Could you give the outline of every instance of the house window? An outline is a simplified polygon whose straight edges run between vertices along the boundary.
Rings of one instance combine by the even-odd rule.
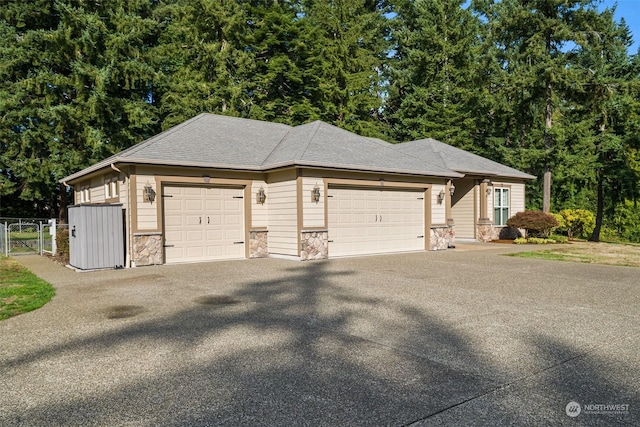
[[[77,203],[89,203],[91,202],[90,195],[90,186],[87,185],[79,187],[78,195],[79,201],[78,199]]]
[[[494,188],[494,224],[498,226],[505,226],[509,218],[510,202],[510,195],[509,188]]]
[[[105,179],[105,198],[108,199],[114,199],[119,197],[118,188],[118,181],[117,177],[111,177],[113,178],[109,178]]]

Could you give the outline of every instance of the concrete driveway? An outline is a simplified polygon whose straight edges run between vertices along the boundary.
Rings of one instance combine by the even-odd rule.
[[[640,425],[640,269],[565,263],[501,256],[514,246],[478,245],[448,251],[302,262],[268,259],[152,267],[78,274],[41,257],[18,257],[18,261],[56,286],[58,295],[42,309],[0,322],[0,425],[170,425],[420,425]],[[579,404],[580,414],[570,417],[566,412],[570,401]],[[570,415],[576,415],[579,407],[569,404]]]

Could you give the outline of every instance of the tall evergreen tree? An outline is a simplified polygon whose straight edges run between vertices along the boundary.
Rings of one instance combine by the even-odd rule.
[[[0,163],[3,177],[1,192],[30,202],[35,215],[54,215],[65,202],[64,188],[58,196],[57,180],[69,173],[132,144],[142,136],[156,132],[156,115],[147,101],[154,72],[147,62],[149,47],[155,38],[155,22],[149,18],[151,7],[148,1],[109,0],[101,2],[24,2],[10,1],[0,14],[0,64],[0,115],[1,119],[0,138],[3,142]]]
[[[571,97],[570,89],[577,77],[567,68],[568,55],[572,45],[583,43],[597,14],[596,0],[473,0],[473,7],[487,23],[490,36],[487,41],[502,50],[499,60],[504,78],[502,84],[502,98],[515,105],[514,112],[522,112],[535,118],[531,123],[515,123],[509,120],[507,125],[517,124],[516,134],[521,140],[522,153],[528,153],[527,160],[536,163],[535,168],[543,177],[542,190],[542,209],[547,212],[551,209],[551,187],[552,171],[559,160],[558,153],[562,152],[565,141],[564,129],[560,126],[562,107]]]
[[[249,103],[247,80],[253,71],[252,54],[246,49],[245,38],[248,17],[246,6],[234,0],[174,0],[158,5],[153,14],[160,28],[157,45],[152,51],[154,68],[157,72],[153,85],[153,105],[157,107],[163,119],[162,128],[166,129],[203,112],[214,112],[233,115],[248,115]]]
[[[307,73],[313,77],[309,90],[311,104],[318,112],[319,118],[325,121],[366,136],[384,137],[384,129],[380,117],[385,89],[385,83],[382,72],[388,53],[388,21],[383,15],[385,8],[384,2],[377,0],[302,0],[303,8],[300,15],[302,19],[308,20],[314,31],[314,40],[310,50]]]
[[[391,121],[396,139],[401,140],[422,138],[428,136],[462,148],[474,150],[473,142],[475,134],[474,106],[478,103],[481,71],[476,69],[478,44],[479,20],[464,6],[464,0],[406,0],[396,2],[394,10],[396,14],[392,35],[394,54],[390,77],[391,85],[386,107],[386,112]]]

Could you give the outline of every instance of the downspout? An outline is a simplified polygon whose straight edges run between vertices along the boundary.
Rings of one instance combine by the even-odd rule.
[[[132,260],[131,250],[133,243],[132,229],[131,220],[131,196],[130,175],[128,172],[124,172],[117,168],[114,163],[110,163],[110,168],[119,173],[124,174],[127,185],[128,190],[127,190],[126,213],[127,216],[126,227],[127,242],[126,247],[126,256],[125,265],[131,267],[131,258]]]

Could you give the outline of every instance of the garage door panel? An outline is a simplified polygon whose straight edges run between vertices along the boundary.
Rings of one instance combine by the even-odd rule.
[[[418,237],[424,235],[424,191],[407,191],[330,188],[328,205],[329,223],[330,256],[342,256],[405,251],[424,250],[424,240]]]
[[[163,191],[164,196],[165,254],[167,263],[178,262],[201,261],[234,258],[244,258],[244,205],[242,197],[245,191],[241,188],[229,188],[164,186]]]

